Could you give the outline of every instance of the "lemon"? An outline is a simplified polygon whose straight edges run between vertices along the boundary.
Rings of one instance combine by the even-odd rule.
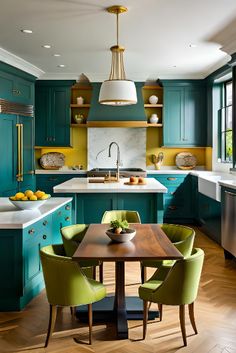
[[[40,199],[41,200],[45,200],[49,198],[50,196],[50,194],[45,194],[41,196]]]
[[[30,201],[36,201],[37,200],[37,196],[36,195],[32,195],[31,197],[30,195]]]
[[[19,192],[15,194],[15,198],[16,200],[20,200],[25,196],[24,193],[20,192]]]
[[[28,197],[26,196],[25,196],[21,198],[21,201],[28,201]]]
[[[16,200],[15,196],[10,196],[9,199],[15,201]]]
[[[33,195],[34,194],[32,190],[26,190],[24,194],[25,194],[25,196],[29,197]]]
[[[45,196],[45,192],[40,190],[37,191],[33,194],[37,196],[37,198],[41,198],[44,194]]]

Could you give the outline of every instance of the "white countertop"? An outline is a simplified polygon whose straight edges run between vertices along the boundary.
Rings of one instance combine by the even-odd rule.
[[[25,228],[41,219],[50,214],[62,206],[71,201],[73,201],[71,197],[66,198],[64,197],[59,197],[51,198],[38,209],[36,210],[20,210],[13,205],[7,198],[0,197],[0,229],[21,229]]]
[[[236,178],[233,180],[221,180],[219,181],[219,185],[222,186],[227,187],[232,189],[236,189]]]
[[[160,183],[154,178],[149,178],[145,179],[147,184],[145,185],[125,185],[124,182],[128,182],[130,178],[122,178],[119,182],[109,183],[89,183],[89,179],[104,179],[102,178],[74,178],[58,185],[53,188],[54,193],[125,193],[167,193],[167,188]]]

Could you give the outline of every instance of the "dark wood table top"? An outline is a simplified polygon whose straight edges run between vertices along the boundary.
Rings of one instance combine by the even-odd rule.
[[[103,261],[133,261],[158,259],[162,260],[167,259],[181,259],[183,256],[170,241],[166,235],[158,224],[131,224],[130,228],[136,229],[136,235],[132,240],[125,243],[118,243],[112,242],[106,234],[106,230],[110,228],[109,224],[91,224],[88,229],[82,241],[73,256],[73,260],[77,261],[89,259],[99,259]]]

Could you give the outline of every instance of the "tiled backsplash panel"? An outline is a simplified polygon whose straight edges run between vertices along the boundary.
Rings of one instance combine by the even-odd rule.
[[[97,168],[116,168],[117,148],[113,145],[111,149],[111,158],[108,157],[108,148],[110,143],[114,141],[119,144],[122,164],[121,168],[141,168],[146,169],[146,128],[134,128],[136,129],[129,128],[88,128],[88,141],[87,139],[88,147],[88,169]]]

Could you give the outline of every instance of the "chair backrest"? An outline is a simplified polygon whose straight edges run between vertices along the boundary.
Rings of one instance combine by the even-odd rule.
[[[171,269],[168,273],[162,284],[157,289],[153,294],[154,301],[160,303],[168,305],[175,305],[190,304],[194,302],[197,296],[198,289],[200,280],[204,257],[204,253],[202,249],[194,248],[191,256],[177,261],[175,263]],[[153,278],[158,281],[159,279],[157,270],[156,277],[154,274]]]
[[[66,256],[72,257],[74,253],[78,247],[78,245],[82,240],[88,228],[88,225],[84,224],[74,224],[76,225],[72,225],[61,228],[61,233],[64,247]]]
[[[65,256],[63,244],[51,245],[41,248],[40,253],[41,260],[48,302],[52,305],[68,306],[72,306],[90,303],[94,301],[94,291],[87,278],[81,270],[77,262],[74,261],[70,258]]]
[[[182,254],[185,258],[191,255],[193,247],[195,237],[195,233],[194,229],[191,228],[186,226],[174,224],[163,224],[161,227],[171,241],[175,246]]]
[[[137,211],[121,210],[113,210],[109,211],[105,211],[102,218],[101,223],[109,223],[117,219],[120,220],[126,220],[130,223],[141,223],[141,221],[139,213]]]

